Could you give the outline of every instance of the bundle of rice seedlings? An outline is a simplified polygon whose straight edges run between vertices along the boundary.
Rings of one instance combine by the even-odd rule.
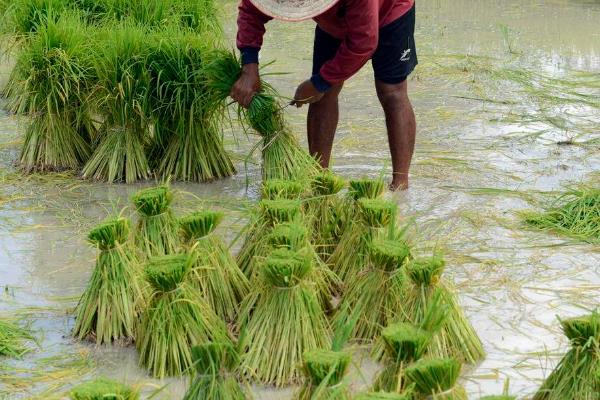
[[[342,281],[347,284],[358,274],[363,270],[367,262],[369,245],[370,241],[377,237],[385,228],[389,226],[396,214],[397,205],[393,202],[380,199],[361,198],[358,201],[359,210],[356,222],[351,224],[344,233],[338,245],[331,256],[328,263],[337,274]]]
[[[250,289],[248,280],[239,268],[222,239],[213,233],[223,218],[223,214],[215,211],[204,210],[192,214],[180,219],[179,224],[183,237],[184,242],[195,257],[195,264],[190,277],[193,283],[198,285],[210,305],[216,314],[227,321],[234,321],[239,311],[239,305]]]
[[[349,198],[356,201],[362,198],[375,199],[381,197],[385,190],[385,182],[381,179],[373,179],[364,178],[360,179],[352,180],[349,183],[349,189],[348,194]]]
[[[277,99],[277,96],[273,88],[263,83],[263,90],[255,95],[248,109],[241,109],[240,114],[250,127],[254,129],[262,138],[261,149],[263,162],[262,171],[264,179],[283,179],[300,180],[309,179],[320,171],[319,165],[315,159],[302,149],[284,119],[283,108]],[[227,51],[215,51],[212,55],[210,61],[206,63],[204,70],[206,74],[208,83],[213,89],[216,96],[220,96],[222,101],[228,97],[231,89],[241,73],[241,65],[235,54]]]
[[[351,397],[348,389],[342,382],[351,361],[351,356],[349,353],[338,351],[317,349],[310,351],[304,353],[303,371],[305,379],[301,388],[294,397],[297,400],[311,400],[315,399],[326,400],[349,400]]]
[[[263,181],[262,190],[262,198],[273,200],[279,199],[300,200],[306,190],[306,186],[300,181],[277,179]]]
[[[470,322],[466,317],[458,301],[453,285],[442,276],[445,266],[444,260],[439,255],[428,258],[418,258],[411,261],[407,266],[407,270],[411,283],[407,291],[404,303],[405,321],[422,327],[429,310],[437,297],[440,297],[447,308],[447,316],[439,332],[435,334],[427,352],[432,356],[441,358],[454,357],[462,362],[474,364],[483,359],[485,355],[482,343]]]
[[[147,309],[142,315],[137,331],[136,346],[140,356],[140,365],[149,370],[153,376],[159,378],[191,372],[190,368],[193,364],[191,349],[195,345],[211,341],[226,343],[230,341],[225,324],[202,298],[200,293],[186,282],[186,278],[191,268],[192,260],[188,255],[167,255],[150,259],[145,269],[145,275],[152,288]]]
[[[69,14],[59,18],[49,18],[37,28],[37,32],[19,52],[15,67],[10,77],[5,93],[9,98],[9,109],[18,114],[29,116],[19,161],[21,166],[26,172],[37,171],[76,169],[90,156],[89,120],[86,107],[82,106],[93,79],[93,73],[87,61],[87,55],[90,50],[89,42],[85,28],[77,16]]]
[[[308,210],[307,214],[311,216],[313,223],[313,241],[322,260],[325,261],[330,257],[340,240],[343,230],[344,203],[338,194],[345,186],[345,181],[341,178],[328,171],[325,171],[320,174],[315,176],[311,184],[311,191],[312,197],[308,203]]]
[[[468,398],[465,390],[461,385],[457,383],[461,370],[461,366],[460,362],[452,358],[441,358],[439,359],[422,359],[406,368],[405,372],[407,380],[414,384],[415,392],[419,395],[418,399],[426,399],[431,398],[437,400],[467,400]]]
[[[295,382],[299,379],[302,356],[305,352],[329,347],[331,342],[329,325],[317,298],[317,294],[307,277],[310,273],[311,263],[309,254],[282,249],[277,249],[267,258],[262,267],[262,283],[253,294],[245,300],[240,320],[242,335],[241,343],[246,352],[242,361],[242,370],[250,377],[264,384],[271,384],[281,386]]]
[[[364,393],[360,393],[353,398],[356,400],[413,400],[413,396],[412,393],[402,394],[387,392],[368,392]]]
[[[25,344],[28,342],[35,342],[35,339],[29,329],[21,327],[13,320],[5,318],[0,318],[0,356],[3,356],[15,358],[19,358],[30,351],[30,348]]]
[[[117,218],[99,225],[90,232],[88,239],[99,251],[94,269],[87,287],[80,299],[76,309],[76,321],[73,333],[75,337],[81,340],[88,338],[95,340],[97,344],[108,343],[115,341],[131,341],[135,335],[135,322],[143,305],[144,292],[138,278],[139,268],[132,249],[127,245],[129,234],[129,220],[122,218]]]
[[[98,80],[92,99],[95,108],[102,117],[103,121],[95,141],[95,150],[81,172],[84,177],[108,182],[123,181],[130,183],[147,179],[151,176],[146,150],[150,142],[150,108],[149,95],[151,82],[146,63],[149,51],[147,34],[143,28],[127,24],[105,28],[98,33],[93,51],[94,72]]]
[[[480,400],[517,400],[517,397],[508,395],[491,395],[489,396],[485,396],[480,398]]]
[[[191,384],[182,400],[202,400],[206,399],[217,400],[244,400],[247,398],[243,390],[240,385],[236,380],[233,372],[239,365],[240,360],[236,350],[231,343],[227,343],[210,342],[193,347],[192,352],[196,373],[192,380]]]
[[[374,391],[383,391],[401,393],[409,388],[410,385],[405,376],[406,368],[424,355],[431,340],[431,333],[413,325],[404,323],[397,323],[388,326],[382,331],[382,335],[385,345],[385,366],[375,379],[373,387]]]
[[[360,315],[353,333],[353,337],[369,342],[379,337],[381,328],[399,319],[402,314],[402,310],[406,288],[406,281],[403,267],[410,255],[410,249],[406,243],[400,241],[386,240],[379,239],[369,243],[369,260],[367,268],[362,272],[354,276],[349,280],[348,289],[342,299],[341,309],[347,308]],[[344,314],[338,314],[337,318],[345,318]]]
[[[597,400],[600,396],[600,376],[598,372],[600,368],[600,315],[595,312],[589,315],[560,321],[564,333],[570,341],[571,347],[542,385],[532,399],[536,400],[580,399],[591,400]]]
[[[167,185],[161,185],[161,186],[144,189],[135,194],[132,199],[139,216],[136,232],[136,244],[142,251],[144,255],[149,256],[163,255],[175,252],[178,246],[178,224],[171,210],[171,205],[173,198],[173,193]]]
[[[137,400],[141,398],[138,390],[116,381],[105,378],[98,378],[93,380],[83,383],[70,390],[69,397],[72,400]]]
[[[592,188],[583,188],[568,191],[562,195],[542,213],[526,213],[524,217],[526,223],[532,226],[540,229],[554,232],[575,238],[583,241],[596,242],[600,240],[600,190]]]
[[[292,221],[301,216],[301,202],[297,200],[280,199],[270,200],[266,199],[261,201],[257,208],[251,216],[248,224],[243,230],[245,234],[244,242],[237,256],[237,262],[239,267],[246,276],[250,277],[256,273],[255,262],[255,258],[260,258],[264,253],[266,236],[277,224]]]

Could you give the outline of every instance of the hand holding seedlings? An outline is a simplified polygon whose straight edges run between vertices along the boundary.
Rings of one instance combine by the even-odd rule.
[[[242,67],[242,71],[240,76],[231,89],[230,96],[244,108],[248,108],[253,99],[254,95],[260,91],[261,85],[258,67],[258,64],[252,63],[250,64],[246,64]]]
[[[309,79],[300,84],[297,89],[294,98],[290,105],[294,105],[299,108],[306,104],[310,104],[318,102],[324,95],[324,93],[320,92]]]

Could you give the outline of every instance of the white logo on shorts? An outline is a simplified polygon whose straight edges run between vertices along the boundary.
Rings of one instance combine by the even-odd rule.
[[[404,50],[400,58],[400,61],[406,61],[410,60],[410,57],[411,49],[406,49],[408,50]]]

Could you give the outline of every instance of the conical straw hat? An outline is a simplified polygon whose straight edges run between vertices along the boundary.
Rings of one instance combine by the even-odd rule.
[[[289,21],[300,21],[316,17],[333,7],[339,0],[250,0],[253,5],[265,14],[277,19]]]

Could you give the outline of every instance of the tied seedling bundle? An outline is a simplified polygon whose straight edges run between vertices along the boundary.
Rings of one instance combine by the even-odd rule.
[[[463,362],[474,364],[483,359],[485,355],[482,343],[470,322],[465,315],[459,303],[451,283],[442,276],[445,266],[444,260],[439,255],[428,258],[417,258],[408,264],[407,271],[411,281],[405,299],[405,312],[406,320],[418,326],[427,325],[426,321],[428,313],[439,299],[446,309],[446,316],[440,330],[434,335],[427,353],[435,357],[454,357]]]
[[[195,263],[190,276],[192,283],[198,286],[216,314],[227,321],[234,321],[239,311],[239,306],[242,300],[248,293],[250,289],[248,280],[238,267],[223,240],[213,233],[223,218],[223,214],[218,212],[203,210],[180,219],[179,223],[184,242],[194,257]]]
[[[465,390],[461,385],[457,383],[462,367],[458,360],[451,358],[442,358],[438,359],[421,359],[405,369],[407,379],[414,387],[417,399],[454,400],[467,400],[468,398]]]
[[[361,211],[358,202],[362,198],[371,199],[376,199],[381,198],[385,190],[385,182],[381,179],[372,179],[362,178],[364,179],[349,180],[348,191],[344,199],[343,211],[341,225],[341,234],[343,235],[358,220],[357,215]]]
[[[256,274],[256,260],[265,255],[266,247],[266,237],[277,224],[293,221],[301,216],[301,203],[299,200],[277,199],[275,200],[262,200],[258,207],[250,217],[250,221],[243,231],[246,232],[244,242],[238,254],[237,259],[238,266],[247,277],[251,277]]]
[[[263,83],[261,92],[255,95],[248,109],[239,109],[239,114],[242,119],[246,123],[261,136],[262,167],[263,179],[275,179],[305,180],[317,174],[320,168],[316,160],[302,149],[284,119],[283,107],[277,99],[277,95],[273,88]],[[227,99],[233,86],[241,74],[241,64],[234,53],[220,50],[213,52],[211,59],[205,66],[205,71],[208,83],[214,91],[215,96],[223,101]]]
[[[202,35],[175,29],[167,29],[153,35],[150,39],[150,48],[147,63],[150,76],[149,97],[150,107],[153,115],[155,132],[153,158],[157,161],[156,170],[160,176],[177,180],[186,181],[204,182],[231,176],[235,173],[234,166],[224,148],[221,129],[222,121],[221,102],[214,102],[208,92],[202,69],[204,58],[210,49],[215,47],[215,36],[212,32]]]
[[[69,394],[69,398],[72,400],[139,400],[140,396],[139,391],[136,389],[112,380],[104,378],[100,378],[83,383],[77,386],[72,389]]]
[[[216,400],[244,400],[247,398],[243,390],[233,374],[239,365],[240,360],[236,350],[231,343],[208,342],[194,347],[192,351],[196,373],[193,378],[192,382],[185,395],[183,400],[203,400],[207,399]]]
[[[135,323],[143,305],[144,293],[139,277],[139,267],[132,248],[127,243],[129,236],[129,220],[122,218],[118,218],[99,225],[90,232],[88,239],[99,251],[94,269],[88,285],[79,302],[76,309],[76,320],[73,335],[80,340],[90,338],[98,344],[107,343],[120,340],[125,342],[133,340],[135,336]]]
[[[303,353],[313,350],[327,348],[331,345],[330,330],[326,317],[320,305],[313,284],[306,278],[310,275],[311,264],[310,255],[300,252],[294,252],[284,249],[277,249],[267,258],[262,266],[262,283],[253,294],[246,299],[240,319],[242,338],[242,348],[247,351],[243,357],[242,368],[249,376],[264,384],[272,384],[278,387],[296,382],[300,376],[300,368]]]
[[[537,400],[579,399],[592,400],[600,399],[600,343],[600,315],[596,312],[589,315],[560,321],[564,333],[570,341],[571,347],[561,360],[557,366],[547,378],[532,399]]]
[[[225,324],[211,309],[195,288],[186,283],[187,276],[191,268],[192,260],[188,255],[167,255],[150,259],[145,269],[145,275],[152,289],[147,308],[141,317],[136,344],[140,358],[140,365],[149,370],[154,377],[161,378],[190,372],[193,365],[191,349],[195,345],[211,341],[228,343],[229,339]]]
[[[338,245],[330,258],[329,263],[342,281],[347,285],[351,280],[365,268],[367,262],[369,249],[369,243],[388,227],[395,217],[397,205],[393,202],[379,199],[362,198],[358,200],[359,211],[356,217],[358,221],[352,223],[344,233]]]
[[[20,165],[26,172],[37,171],[76,169],[90,157],[90,134],[88,130],[91,126],[86,108],[83,104],[88,93],[94,74],[88,60],[88,55],[91,51],[88,35],[78,16],[69,14],[59,18],[49,17],[40,22],[37,33],[19,50],[15,67],[10,77],[5,93],[9,99],[9,111],[29,117],[19,160]]]
[[[35,342],[35,339],[29,329],[20,326],[13,320],[5,318],[0,318],[0,357],[3,356],[15,358],[19,358],[28,353],[30,350],[26,343],[29,342]]]
[[[313,241],[322,260],[325,261],[331,256],[341,237],[343,230],[344,203],[339,196],[339,192],[345,187],[345,181],[341,178],[328,171],[325,171],[320,174],[315,176],[311,184],[311,191],[312,197],[308,202],[308,209],[307,214],[311,216],[313,223]]]
[[[379,337],[381,329],[390,323],[399,319],[402,314],[402,307],[405,301],[406,285],[406,280],[403,267],[410,255],[410,249],[406,243],[398,240],[381,240],[375,240],[369,244],[369,263],[365,270],[350,279],[347,292],[342,298],[341,309],[346,308],[359,315],[359,318],[353,332],[353,337],[369,342]],[[344,313],[340,313],[336,318],[338,325],[345,317]]]
[[[351,355],[345,352],[340,351],[326,350],[319,349],[306,352],[304,355],[303,371],[305,376],[305,380],[302,386],[293,399],[298,400],[351,400],[349,391],[343,380],[351,360]]]
[[[307,187],[303,182],[283,179],[271,179],[263,182],[262,189],[262,198],[270,200],[284,199],[293,200],[300,200],[306,192]]]
[[[173,198],[173,193],[167,185],[161,185],[161,186],[144,189],[135,194],[132,199],[134,205],[139,217],[137,225],[135,241],[139,249],[141,249],[145,256],[153,256],[170,254],[175,252],[178,246],[178,224],[172,212],[171,205]]]
[[[365,393],[360,393],[355,396],[354,400],[413,400],[413,396],[412,393],[402,394],[387,392],[367,392]]]

